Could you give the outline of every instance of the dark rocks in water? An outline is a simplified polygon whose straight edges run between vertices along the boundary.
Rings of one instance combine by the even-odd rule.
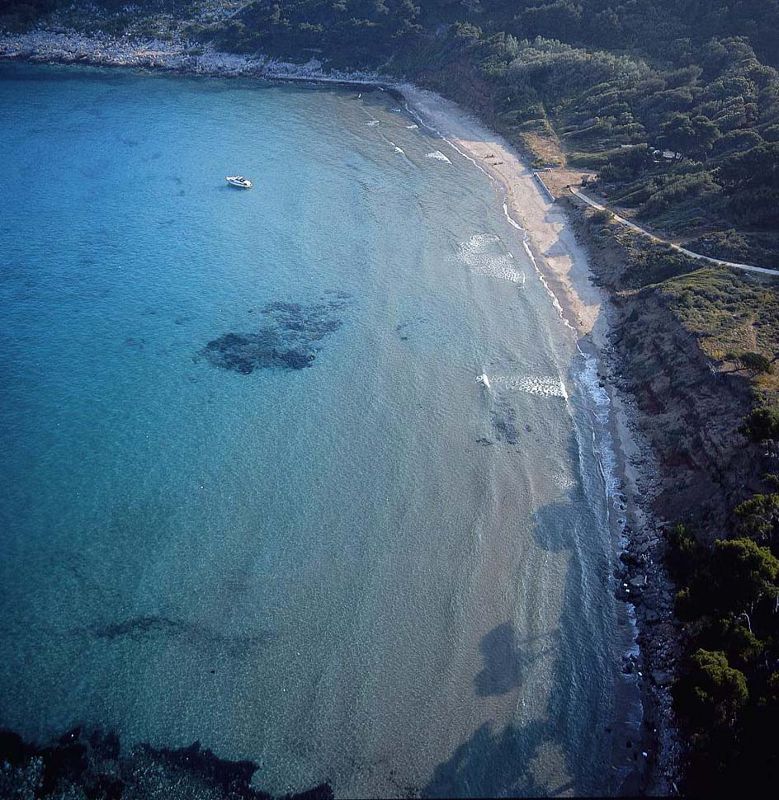
[[[310,366],[315,357],[315,353],[307,349],[286,348],[283,341],[274,329],[265,329],[257,333],[240,334],[229,333],[209,342],[202,352],[214,366],[244,374],[249,374],[258,369],[277,367],[289,369],[300,369]]]
[[[512,445],[518,444],[519,439],[519,434],[517,424],[516,411],[511,407],[505,404],[500,404],[493,412],[493,426],[497,439]]]
[[[165,617],[155,616],[141,616],[101,626],[92,626],[89,630],[96,638],[113,639],[126,636],[130,638],[137,639],[153,633],[167,633],[174,632],[182,626],[178,623]]]
[[[310,342],[318,341],[341,327],[342,323],[340,319],[334,316],[334,312],[343,308],[345,304],[344,300],[339,299],[321,303],[306,305],[278,301],[266,305],[262,313],[271,318],[279,330],[289,335],[295,333],[299,334]]]
[[[278,301],[266,305],[262,311],[268,322],[256,332],[242,333],[227,333],[209,342],[202,352],[212,365],[243,374],[249,374],[258,369],[277,368],[295,370],[311,367],[316,357],[321,340],[341,327],[343,321],[335,314],[346,305],[347,299],[339,296],[325,302],[307,305]]]
[[[28,781],[30,776],[18,776],[23,782],[17,784],[13,778],[9,779],[9,773],[14,773],[28,765],[32,765],[34,770],[34,780],[38,788],[35,797],[43,797],[54,794],[62,784],[80,784],[84,775],[88,768],[87,747],[80,742],[81,729],[75,729],[62,736],[54,745],[40,748],[27,743],[17,734],[11,730],[0,729],[0,797],[8,797],[17,796],[15,788],[21,789]],[[19,797],[25,796],[19,793]]]
[[[26,742],[14,731],[0,729],[0,797],[61,798],[65,797],[116,800],[120,798],[185,797],[194,800],[274,800],[269,793],[251,787],[251,780],[258,768],[253,762],[221,759],[198,742],[181,749],[155,748],[145,742],[135,746],[129,754],[122,755],[119,740],[115,733],[96,730],[86,735],[77,727],[63,735],[57,742],[42,747]],[[324,783],[305,791],[286,795],[284,800],[333,800],[330,784]]]
[[[5,729],[0,729],[0,761],[5,761],[12,765],[17,765],[35,756],[37,752],[37,748],[26,743],[18,734],[13,731]]]
[[[94,730],[89,737],[89,744],[93,753],[99,758],[103,760],[115,760],[119,758],[120,752],[120,742],[118,736],[113,731],[105,732],[98,730]]]
[[[283,800],[332,800],[334,796],[331,788],[328,783],[322,783],[303,792],[284,795]],[[413,796],[409,791],[406,796]]]
[[[230,761],[219,759],[210,749],[202,749],[199,740],[188,747],[177,749],[160,748],[156,749],[147,744],[139,745],[144,754],[168,767],[171,772],[188,772],[196,774],[208,784],[219,788],[223,796],[252,797],[270,798],[271,796],[262,792],[246,794],[242,791],[242,787],[248,788],[252,777],[258,766],[251,761]]]

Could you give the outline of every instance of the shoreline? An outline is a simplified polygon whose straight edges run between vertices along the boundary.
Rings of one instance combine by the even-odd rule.
[[[626,682],[638,681],[643,717],[637,748],[652,755],[621,784],[624,793],[668,794],[674,789],[676,741],[667,688],[641,679],[645,649],[653,651],[654,626],[635,611],[627,581],[638,581],[636,566],[649,576],[646,541],[657,543],[657,530],[642,489],[655,481],[647,445],[639,440],[630,399],[616,388],[621,366],[609,343],[613,315],[607,293],[594,285],[587,248],[578,241],[566,209],[543,194],[533,172],[511,145],[458,105],[432,92],[373,73],[326,72],[315,59],[304,65],[221,53],[209,47],[195,48],[187,42],[148,42],[87,36],[72,32],[34,31],[28,34],[0,35],[0,61],[23,61],[32,63],[146,69],[172,74],[211,77],[243,77],[293,83],[375,88],[396,93],[406,102],[408,112],[491,178],[501,194],[507,220],[522,235],[523,245],[584,358],[594,358],[599,387],[608,394],[608,430],[616,461],[614,471],[619,487],[608,508],[615,539],[614,563],[625,567],[615,575],[619,615],[633,622],[636,656],[622,656]],[[651,580],[663,580],[655,569]]]
[[[658,472],[650,448],[637,427],[637,413],[631,398],[618,388],[622,367],[610,341],[616,312],[606,290],[595,286],[587,247],[577,240],[571,220],[564,208],[546,196],[533,171],[506,141],[453,102],[407,83],[397,86],[411,107],[408,111],[488,175],[499,188],[504,199],[503,208],[509,222],[523,235],[523,244],[562,319],[575,336],[577,347],[584,359],[594,359],[597,383],[585,390],[604,392],[607,417],[605,434],[615,459],[612,471],[618,487],[609,501],[609,515],[615,544],[614,594],[624,610],[619,622],[627,622],[633,631],[622,656],[625,679],[639,687],[643,717],[637,733],[639,751],[648,753],[645,768],[637,767],[622,784],[623,794],[677,794],[679,745],[671,711],[668,630],[656,630],[658,622],[670,627],[673,609],[669,583],[659,557],[663,538],[651,509],[651,492]],[[651,606],[645,602],[650,589],[663,597],[654,597]],[[628,694],[629,686],[620,685],[617,694]]]

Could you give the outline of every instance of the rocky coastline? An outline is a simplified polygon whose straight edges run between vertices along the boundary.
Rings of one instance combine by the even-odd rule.
[[[114,732],[76,728],[62,734],[58,739],[43,745],[31,744],[13,731],[0,729],[0,797],[21,800],[40,798],[117,798],[142,800],[184,798],[197,800],[273,800],[273,795],[252,786],[252,780],[259,767],[252,762],[222,760],[198,742],[179,749],[158,748],[146,743],[138,743],[128,752],[124,751],[118,736]],[[332,787],[324,783],[303,792],[285,795],[283,800],[333,800]]]
[[[390,84],[393,80],[371,72],[326,70],[320,61],[312,59],[302,64],[295,64],[275,59],[240,55],[221,52],[208,45],[203,45],[175,37],[169,40],[133,38],[83,34],[71,29],[38,29],[22,33],[0,33],[0,59],[24,61],[34,63],[148,69],[189,75],[215,77],[248,77],[292,81],[310,81],[362,85]]]
[[[601,349],[599,373],[611,401],[613,438],[617,444],[625,520],[620,543],[621,551],[613,573],[616,599],[625,603],[636,630],[636,647],[622,656],[622,673],[638,685],[641,694],[643,710],[641,751],[646,754],[646,770],[639,785],[640,794],[667,796],[677,794],[681,771],[682,748],[675,722],[671,690],[681,652],[679,624],[674,615],[675,588],[664,564],[665,524],[656,517],[653,505],[660,486],[660,467],[640,424],[641,413],[622,379],[624,360],[611,342]]]

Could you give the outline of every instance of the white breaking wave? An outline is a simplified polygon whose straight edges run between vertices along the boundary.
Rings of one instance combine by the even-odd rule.
[[[405,126],[408,130],[418,129],[419,126],[416,124],[410,124]]]
[[[371,127],[379,125],[379,120],[374,119],[367,122],[366,121],[366,125]]]
[[[552,477],[552,482],[562,494],[568,492],[576,487],[576,482],[572,477],[564,473],[557,473]]]
[[[599,424],[601,441],[597,443],[596,454],[599,458],[604,482],[608,498],[619,513],[623,511],[615,501],[620,492],[621,482],[619,477],[615,444],[609,428],[609,423],[611,411],[611,400],[606,390],[601,384],[598,374],[598,366],[595,357],[588,355],[584,355],[584,366],[578,376],[579,380],[587,392],[592,402],[596,418]]]
[[[472,236],[468,242],[459,244],[460,257],[473,272],[513,282],[521,285],[525,284],[525,273],[516,266],[513,255],[504,246],[499,236],[488,234],[477,234]]]
[[[431,159],[438,160],[451,164],[450,160],[445,154],[438,150],[431,152],[426,154],[426,157]],[[413,127],[417,127],[415,124]]]

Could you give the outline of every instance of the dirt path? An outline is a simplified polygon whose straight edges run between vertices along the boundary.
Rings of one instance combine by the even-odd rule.
[[[613,219],[658,243],[664,244],[692,258],[700,260],[719,266],[728,267],[750,272],[779,276],[779,271],[769,268],[761,267],[739,263],[731,262],[711,257],[691,251],[679,245],[656,236],[633,222],[622,217],[613,212],[605,206],[595,201],[571,185],[570,192],[593,208],[601,211],[605,211],[613,215]]]

